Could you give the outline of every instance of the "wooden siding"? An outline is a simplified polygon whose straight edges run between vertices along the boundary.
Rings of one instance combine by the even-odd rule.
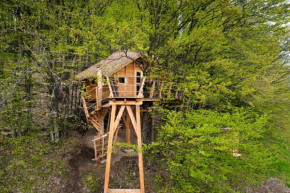
[[[97,99],[96,98],[96,89],[98,85],[97,83],[94,84],[90,83],[86,83],[87,93],[89,96],[87,97],[91,100]],[[107,98],[109,97],[110,93],[109,88],[107,84],[104,84],[102,89],[104,90],[102,90],[103,96],[102,94],[102,99]]]
[[[97,83],[94,83],[94,84],[90,82],[87,82],[86,85],[87,94],[89,95],[88,98],[91,99],[95,99],[96,97],[96,92],[95,88],[97,87]]]
[[[115,80],[118,82],[118,77],[124,77],[125,79],[125,83],[118,83],[117,88],[119,92],[120,90],[118,98],[119,97],[136,97],[136,71],[138,71],[142,72],[142,71],[138,65],[134,62],[132,62],[115,73]]]

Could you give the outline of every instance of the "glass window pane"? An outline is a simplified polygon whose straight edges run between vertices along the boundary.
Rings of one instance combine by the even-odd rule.
[[[136,77],[137,75],[136,81],[137,83],[141,83],[141,72],[136,72]]]
[[[118,81],[119,79],[119,83],[125,83],[125,77],[119,77]]]

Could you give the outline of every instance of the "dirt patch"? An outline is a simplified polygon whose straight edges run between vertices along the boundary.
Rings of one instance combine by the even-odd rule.
[[[84,168],[90,171],[90,170],[94,169],[91,166],[91,159],[93,155],[93,150],[87,147],[83,146],[82,145],[80,153],[74,156],[68,163],[69,167],[69,171],[67,174],[67,180],[68,180],[65,187],[64,188],[63,192],[77,193],[81,193],[82,192],[81,189],[80,177],[81,168]]]
[[[94,193],[103,193],[106,162],[105,164],[98,163],[91,160],[94,158],[94,151],[88,141],[92,138],[92,134],[93,136],[95,131],[89,130],[82,138],[82,146],[79,147],[80,149],[78,154],[73,156],[68,162],[69,167],[69,171],[65,177],[67,182],[62,191],[62,192],[79,193],[93,192]],[[110,177],[110,188],[123,189],[133,189],[140,188],[139,174],[138,161],[138,157],[136,153],[131,154],[127,154],[123,152],[116,146],[116,151],[112,155],[112,159]],[[155,189],[155,181],[157,173],[149,169],[148,164],[144,161],[145,188],[147,193],[153,193],[157,192]],[[125,135],[123,134],[124,130],[121,130],[118,137],[117,141],[122,142]],[[134,136],[132,136],[133,142],[135,142]]]

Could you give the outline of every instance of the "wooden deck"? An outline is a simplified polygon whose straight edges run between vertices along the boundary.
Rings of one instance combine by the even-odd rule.
[[[142,104],[150,102],[150,103],[155,102],[161,101],[166,99],[166,102],[175,101],[180,95],[181,97],[181,92],[174,88],[173,83],[167,83],[163,81],[153,79],[146,81],[146,77],[140,77],[140,80],[136,81],[136,77],[126,77],[125,82],[130,83],[134,82],[130,78],[135,79],[135,81],[141,83],[138,85],[134,84],[120,85],[117,84],[116,79],[118,80],[118,77],[106,77],[106,85],[103,80],[96,83],[87,85],[87,89],[86,92],[83,92],[81,97],[84,111],[86,116],[87,122],[94,126],[98,133],[95,137],[94,143],[95,149],[95,156],[96,160],[102,159],[107,153],[103,150],[106,146],[108,139],[109,124],[110,119],[108,114],[111,114],[112,104],[122,106],[141,106]],[[146,110],[141,108],[140,112],[145,112]]]

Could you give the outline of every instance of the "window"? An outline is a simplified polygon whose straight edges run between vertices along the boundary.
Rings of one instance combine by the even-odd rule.
[[[141,83],[141,72],[136,72],[136,78],[137,76],[136,80],[136,83]]]
[[[118,79],[119,83],[125,83],[125,77],[119,77]]]

